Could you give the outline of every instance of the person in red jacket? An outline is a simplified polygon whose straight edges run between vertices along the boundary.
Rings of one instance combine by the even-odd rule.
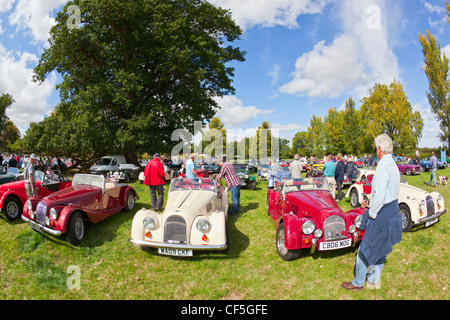
[[[165,179],[164,181],[165,174],[163,165],[161,161],[160,155],[158,153],[154,155],[153,160],[148,162],[144,171],[145,178],[144,179],[144,184],[149,186],[152,205],[156,212],[162,210],[164,199],[164,191]],[[156,193],[158,193],[158,198],[156,194]]]

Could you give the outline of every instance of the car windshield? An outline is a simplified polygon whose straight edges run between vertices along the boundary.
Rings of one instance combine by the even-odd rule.
[[[284,180],[282,187],[283,192],[286,193],[294,192],[302,190],[321,190],[330,191],[327,179],[320,177],[313,177],[315,178],[296,179],[292,179]]]
[[[8,169],[7,174],[19,174],[20,172],[18,168],[12,167]]]
[[[120,164],[119,169],[134,169],[135,167],[135,165],[133,164]]]
[[[102,158],[95,164],[100,165],[110,165],[112,161],[112,159],[110,158]]]
[[[73,178],[72,185],[89,185],[98,187],[103,188],[105,184],[105,177],[101,175],[81,174],[75,174]]]
[[[40,171],[36,171],[35,173],[36,179],[36,181],[40,181],[41,183],[44,182],[45,176],[44,172]]]
[[[180,179],[182,178],[178,178],[176,179],[172,179],[169,191],[169,193],[173,191],[190,189],[190,190],[194,189],[195,190],[205,190],[217,192],[217,186],[215,180],[211,178],[196,178],[190,179],[186,178]]]

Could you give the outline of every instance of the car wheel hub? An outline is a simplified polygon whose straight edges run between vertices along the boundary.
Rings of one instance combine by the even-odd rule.
[[[16,217],[19,213],[19,209],[16,203],[12,202],[9,202],[6,209],[9,216],[12,217]]]

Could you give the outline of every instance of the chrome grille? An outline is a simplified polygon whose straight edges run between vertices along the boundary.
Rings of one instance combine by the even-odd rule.
[[[187,239],[186,234],[186,223],[184,219],[180,216],[171,216],[165,221],[164,232],[164,242],[171,243],[180,243],[185,244]]]
[[[427,217],[433,216],[435,213],[435,205],[432,197],[431,196],[427,196],[426,199]]]
[[[45,225],[45,219],[47,211],[47,206],[45,202],[42,201],[38,203],[36,210],[36,222],[42,225]]]
[[[335,215],[334,215],[327,218],[324,223],[324,237],[325,241],[336,240],[346,238],[346,233],[345,235],[346,227],[345,222],[343,218],[339,216]],[[344,230],[344,235],[342,234],[343,232]]]

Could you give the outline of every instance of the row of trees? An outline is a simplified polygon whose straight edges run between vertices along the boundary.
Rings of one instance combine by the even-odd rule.
[[[61,102],[41,123],[32,123],[24,138],[15,144],[15,151],[78,158],[87,166],[104,154],[123,153],[129,162],[137,162],[138,153],[169,152],[179,142],[172,139],[172,133],[179,128],[195,133],[194,123],[205,125],[212,120],[207,130],[217,129],[223,133],[224,145],[239,155],[245,147],[245,157],[264,153],[260,146],[265,146],[268,155],[272,157],[272,135],[269,122],[263,122],[255,136],[226,145],[226,132],[220,119],[213,119],[218,109],[215,97],[235,93],[231,85],[234,69],[227,66],[228,61],[245,61],[245,52],[232,45],[243,33],[232,19],[229,11],[218,8],[202,0],[151,0],[133,1],[109,0],[72,0],[57,14],[55,26],[51,29],[49,43],[35,69],[34,81],[41,83],[52,71],[57,71],[64,80],[56,87],[60,90]],[[320,156],[324,154],[341,152],[350,154],[373,153],[373,138],[384,131],[394,138],[396,152],[403,153],[414,149],[422,136],[423,121],[419,113],[413,111],[401,84],[395,80],[389,85],[377,83],[361,101],[361,106],[357,111],[355,102],[351,97],[347,100],[343,109],[331,108],[325,117],[312,116],[307,132],[298,132],[291,144],[285,139],[278,139],[280,157],[292,157],[294,153]],[[443,133],[441,139],[450,145],[450,105],[449,60],[441,54],[439,42],[427,31],[427,37],[419,35],[424,55],[424,70],[429,79],[430,89],[427,95],[433,110],[440,122]],[[68,10],[75,5],[79,10],[79,26],[69,26],[71,14]],[[0,113],[12,104],[12,96],[2,95]],[[0,122],[2,133],[7,131],[7,122]],[[208,140],[203,142],[203,150],[212,142]],[[446,3],[449,14],[450,22],[450,6]],[[268,135],[258,135],[262,130]]]

